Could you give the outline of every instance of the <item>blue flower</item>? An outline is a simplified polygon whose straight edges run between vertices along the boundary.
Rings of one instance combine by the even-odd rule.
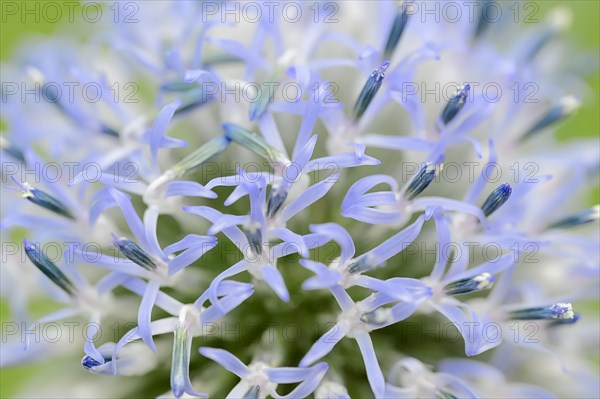
[[[328,369],[327,363],[320,363],[310,367],[275,367],[260,361],[253,362],[247,366],[231,353],[223,349],[203,347],[198,350],[202,355],[215,361],[232,373],[236,374],[241,380],[228,395],[228,397],[264,397],[268,395],[278,399],[283,398],[304,398],[311,394],[319,384]],[[299,383],[288,395],[279,395],[276,390],[278,384]]]

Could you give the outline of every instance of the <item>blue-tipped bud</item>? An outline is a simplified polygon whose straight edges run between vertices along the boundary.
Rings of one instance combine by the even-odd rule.
[[[479,17],[475,31],[474,36],[475,38],[479,38],[489,26],[491,20],[490,15],[494,14],[487,14],[495,12],[490,10],[490,4],[495,2],[492,0],[481,0],[479,2],[480,8]]]
[[[269,81],[271,82],[266,82],[260,86],[257,99],[250,104],[249,113],[249,119],[252,121],[259,119],[266,111],[268,107],[273,101],[275,93],[274,87],[278,82]]]
[[[181,98],[181,103],[173,115],[179,115],[195,109],[207,103],[213,99],[214,95],[207,93],[202,87],[196,88],[185,91]]]
[[[356,123],[360,119],[381,87],[383,80],[385,76],[384,72],[390,66],[390,61],[385,61],[380,67],[372,72],[362,89],[354,106],[353,113],[353,119]]]
[[[596,205],[596,206],[573,215],[564,218],[548,226],[549,229],[554,228],[569,228],[578,226],[596,221],[600,219],[600,205]]]
[[[100,128],[100,132],[106,135],[113,137],[120,137],[119,132],[118,132],[114,129],[104,124],[101,124]]]
[[[11,176],[12,179],[19,188],[22,197],[39,206],[52,212],[70,219],[74,219],[75,218],[72,213],[65,204],[64,204],[56,198],[48,194],[41,190],[32,187],[26,182],[21,183],[13,177]]]
[[[260,386],[256,385],[252,385],[254,386],[251,386],[245,394],[244,393],[243,399],[259,399],[260,395]]]
[[[156,264],[152,258],[140,247],[134,242],[123,237],[118,237],[113,234],[114,244],[120,253],[128,259],[145,269],[151,271],[156,269]]]
[[[539,54],[541,50],[559,34],[567,29],[571,24],[572,17],[570,11],[564,8],[555,8],[548,13],[547,17],[542,29],[538,33],[535,37],[529,39],[527,48],[523,55],[526,62],[530,62]]]
[[[87,371],[94,374],[108,375],[108,369],[104,368],[98,368],[99,366],[106,365],[106,363],[111,362],[112,358],[108,356],[103,355],[103,361],[102,363],[96,360],[90,356],[88,354],[82,358],[81,363],[82,367]]]
[[[224,136],[220,136],[210,140],[190,154],[176,164],[170,169],[173,173],[174,177],[181,176],[203,164],[205,162],[223,152],[228,146],[230,142],[230,139]]]
[[[99,362],[90,356],[86,356],[81,360],[82,367],[88,371],[90,371],[95,367],[100,366],[102,363]]]
[[[186,81],[178,80],[164,83],[160,86],[160,90],[167,92],[186,92],[190,90],[199,88],[198,83],[191,81]]]
[[[431,162],[424,164],[417,174],[413,176],[409,183],[406,186],[404,190],[404,197],[409,200],[411,200],[421,193],[432,183],[436,176],[439,171],[443,168],[443,164],[439,163],[434,163]]]
[[[398,44],[401,38],[409,17],[407,13],[406,2],[404,2],[400,10],[396,14],[389,33],[384,50],[383,57],[385,59],[391,59],[392,55]]]
[[[280,211],[288,196],[288,191],[280,185],[273,185],[269,194],[267,202],[267,217],[272,218]]]
[[[508,314],[509,318],[516,320],[571,320],[576,317],[571,303],[557,303],[546,306],[522,309],[510,311]]]
[[[251,224],[251,225],[243,229],[243,232],[247,238],[251,249],[255,254],[259,255],[263,253],[262,233],[260,228],[260,224]]]
[[[58,266],[49,259],[41,250],[38,246],[26,240],[23,241],[25,251],[27,256],[36,267],[41,271],[55,284],[68,294],[70,295],[74,295],[76,291],[76,287],[58,267]]]
[[[4,151],[12,157],[17,160],[23,163],[26,163],[24,154],[21,150],[10,143],[4,136],[0,136],[0,149]]]
[[[547,127],[552,125],[566,118],[574,113],[579,108],[581,104],[578,98],[574,96],[566,96],[561,99],[558,104],[553,107],[526,131],[521,137],[521,141],[526,140],[540,132]]]
[[[43,84],[40,88],[40,92],[45,101],[50,103],[54,103],[62,108],[60,101],[61,94],[59,86],[55,84]]]
[[[489,216],[503,205],[510,197],[512,192],[512,187],[508,184],[503,184],[495,189],[487,198],[481,208],[486,217]]]
[[[459,399],[455,395],[451,393],[444,389],[437,389],[435,393],[436,393],[436,397],[440,399]]]
[[[243,59],[234,55],[230,54],[216,54],[205,58],[203,61],[203,65],[207,67],[209,66],[226,64],[243,62]]]
[[[223,125],[223,128],[225,132],[225,136],[230,140],[239,144],[255,153],[273,163],[282,163],[286,164],[288,161],[282,153],[270,145],[261,137],[245,129],[238,125],[228,123]]]
[[[444,124],[447,124],[454,119],[455,116],[459,113],[466,103],[470,92],[470,86],[471,85],[467,84],[462,87],[458,89],[455,95],[449,100],[444,109],[441,115],[441,118]]]
[[[572,318],[563,318],[553,319],[549,324],[550,327],[553,327],[562,325],[573,324],[577,322],[580,318],[581,317],[579,314],[575,313]]]
[[[467,294],[491,288],[495,282],[496,278],[490,274],[485,272],[470,278],[467,278],[454,281],[449,283],[444,286],[444,293],[451,296]]]

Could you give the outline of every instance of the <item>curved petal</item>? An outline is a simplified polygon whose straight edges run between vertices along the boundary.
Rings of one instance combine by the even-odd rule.
[[[152,338],[151,326],[151,315],[160,287],[160,283],[156,280],[150,280],[146,286],[138,312],[138,333],[144,342],[149,346],[151,350],[155,352],[156,348]]]
[[[229,352],[225,350],[219,348],[199,347],[199,353],[204,356],[218,363],[230,372],[236,374],[239,378],[244,378],[250,374],[250,371],[246,365],[241,362],[238,358]]]
[[[270,264],[261,267],[260,270],[262,276],[264,280],[273,290],[282,301],[287,302],[289,301],[289,293],[286,286],[282,276],[278,269],[274,266]]]
[[[332,240],[338,243],[341,249],[341,254],[339,263],[342,265],[346,263],[346,261],[353,257],[355,253],[355,248],[353,240],[348,231],[338,224],[334,223],[322,223],[324,224],[313,225],[315,224],[309,226],[311,232],[330,236]]]
[[[359,346],[364,362],[369,382],[372,390],[376,398],[384,398],[385,388],[385,380],[377,359],[373,344],[368,333],[364,332],[361,332],[356,334],[355,338]]]
[[[249,247],[249,243],[244,233],[238,228],[233,226],[222,229],[222,231],[230,240],[234,244],[244,253]],[[190,213],[198,215],[214,223],[216,223],[223,215],[222,213],[207,206],[187,206],[182,208],[183,210]]]
[[[285,207],[280,217],[282,221],[287,221],[300,212],[324,196],[339,179],[339,174],[335,174],[311,186],[298,196],[295,200]]]
[[[168,265],[169,269],[168,274],[172,275],[183,269],[199,259],[207,252],[217,245],[217,241],[215,237],[190,234],[180,241],[167,248],[170,250],[177,250],[175,246],[183,246],[187,248],[184,251],[169,261]]]
[[[287,399],[304,398],[311,394],[318,386],[328,370],[328,365],[323,362],[306,369],[292,367],[284,368],[274,368],[264,370],[270,381],[278,383],[290,383],[302,381],[297,387],[292,390],[289,394],[281,396],[275,392],[271,393],[272,396],[277,399]]]
[[[181,99],[174,102],[166,105],[159,111],[159,112],[153,124],[148,133],[150,147],[151,149],[151,153],[154,164],[158,164],[158,151],[168,126],[176,110],[181,104]]]
[[[333,348],[349,331],[349,326],[345,323],[338,323],[317,340],[301,360],[299,364],[300,367],[306,367],[322,358],[330,352]]]
[[[167,197],[178,196],[186,196],[201,197],[213,199],[217,198],[217,194],[212,191],[204,186],[197,182],[189,181],[175,181],[168,184],[165,196]]]

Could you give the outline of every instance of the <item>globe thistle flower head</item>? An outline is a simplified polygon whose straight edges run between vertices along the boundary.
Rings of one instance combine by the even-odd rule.
[[[594,71],[583,50],[569,43],[570,11],[560,7],[535,23],[522,23],[523,5],[490,1],[465,2],[359,1],[354,2],[128,2],[98,5],[100,21],[23,44],[3,66],[2,165],[2,206],[3,260],[0,292],[10,320],[3,329],[2,368],[43,360],[22,389],[9,381],[15,396],[110,397],[353,398],[598,397],[598,319],[593,310],[598,299],[598,208],[586,199],[597,178],[600,155],[597,137],[557,140],[554,133],[578,120],[592,102],[586,74]],[[56,325],[62,334],[74,325],[76,338],[53,343],[47,332]]]

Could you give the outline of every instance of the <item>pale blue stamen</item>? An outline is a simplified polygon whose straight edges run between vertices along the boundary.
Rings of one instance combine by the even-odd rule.
[[[402,9],[397,12],[395,17],[390,31],[388,37],[385,47],[383,55],[384,59],[390,59],[400,40],[407,23],[409,15],[408,16],[406,7],[403,3]]]
[[[21,183],[13,177],[11,175],[11,178],[19,188],[22,197],[39,206],[50,211],[73,220],[75,218],[69,208],[59,200],[41,190],[32,187],[26,182]]]
[[[574,215],[569,216],[562,219],[549,225],[548,228],[569,228],[574,227],[593,222],[599,220],[600,216],[600,205],[597,205],[591,208],[580,212]]]
[[[512,187],[508,184],[503,184],[495,189],[487,198],[481,208],[485,216],[489,216],[503,205],[510,197],[512,192]]]
[[[421,193],[432,183],[435,178],[437,174],[438,170],[441,170],[441,164],[431,163],[426,163],[419,171],[416,175],[414,175],[410,182],[409,182],[404,190],[404,197],[409,200],[413,199]],[[438,164],[440,166],[438,169]]]
[[[458,295],[467,294],[491,288],[496,280],[494,276],[493,276],[488,273],[483,273],[470,278],[466,278],[454,281],[449,283],[444,286],[444,293],[451,296]]]
[[[380,67],[372,72],[362,89],[354,106],[353,113],[353,119],[356,123],[360,119],[381,87],[383,80],[385,76],[384,72],[390,66],[390,61],[385,61]]]
[[[27,256],[36,267],[41,271],[54,283],[68,294],[70,295],[74,295],[76,291],[76,287],[58,267],[55,263],[54,263],[42,252],[38,246],[26,240],[23,241],[25,251]]]
[[[152,258],[136,243],[123,237],[116,237],[113,233],[114,243],[115,246],[123,256],[145,269],[151,271],[156,269],[156,264]]]
[[[459,113],[466,103],[470,90],[470,85],[466,83],[462,88],[458,89],[455,95],[449,100],[444,109],[442,113],[441,118],[444,124],[448,124]]]
[[[508,314],[510,319],[517,320],[553,320],[557,319],[564,320],[570,320],[575,318],[575,314],[571,303],[558,303],[541,307],[536,307],[510,311]]]

